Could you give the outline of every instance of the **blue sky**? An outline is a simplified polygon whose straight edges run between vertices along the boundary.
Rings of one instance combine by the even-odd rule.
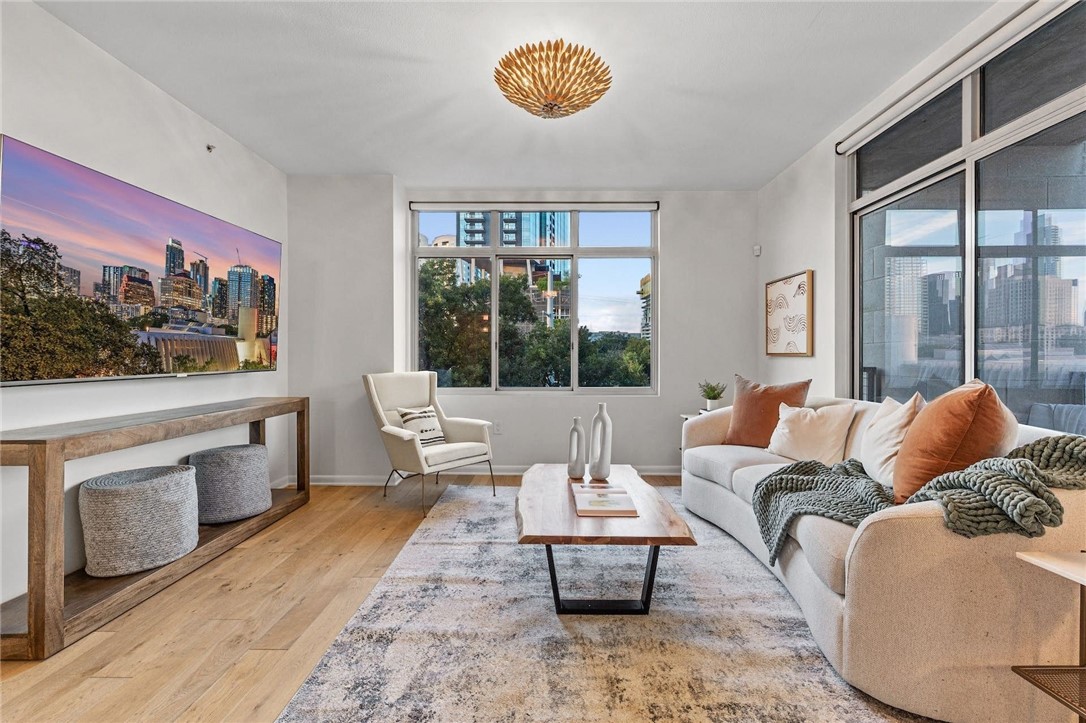
[[[641,302],[638,294],[641,278],[651,271],[651,260],[647,258],[624,259],[584,259],[580,260],[579,323],[594,331],[621,331],[635,333],[640,332]],[[589,247],[649,246],[651,238],[651,212],[581,212],[579,222],[580,245]],[[419,232],[430,241],[441,235],[456,235],[456,214],[452,212],[420,212],[419,217]]]
[[[102,266],[129,264],[147,269],[155,281],[165,273],[165,247],[170,236],[183,241],[186,263],[199,259],[196,252],[206,255],[212,277],[226,277],[240,254],[243,262],[278,279],[280,275],[281,246],[277,242],[8,137],[3,139],[2,195],[0,199],[0,224],[14,236],[24,234],[56,244],[62,256],[61,263],[81,271],[81,294],[92,295],[94,282],[102,280]]]

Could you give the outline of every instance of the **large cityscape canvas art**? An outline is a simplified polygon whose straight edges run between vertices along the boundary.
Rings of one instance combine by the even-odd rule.
[[[0,383],[5,385],[101,379],[274,370],[277,360],[281,247],[280,243],[6,136],[0,148]]]

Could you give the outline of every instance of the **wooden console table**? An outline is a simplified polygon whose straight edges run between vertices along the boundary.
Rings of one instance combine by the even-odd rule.
[[[0,659],[44,659],[86,635],[309,501],[308,397],[268,397],[241,400],[0,432],[0,466],[28,466],[28,593],[0,606]],[[250,443],[266,443],[265,419],[295,413],[297,430],[297,483],[295,489],[272,489],[272,507],[261,515],[230,523],[199,527],[199,543],[193,552],[167,565],[126,576],[107,578],[91,578],[82,570],[64,575],[64,462],[72,460],[248,423]]]

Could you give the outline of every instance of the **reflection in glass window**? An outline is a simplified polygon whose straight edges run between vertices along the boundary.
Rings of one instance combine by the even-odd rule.
[[[652,261],[647,258],[608,258],[604,259],[581,259],[578,266],[579,284],[577,301],[579,322],[579,384],[583,387],[644,387],[650,385],[651,375],[652,311]]]
[[[418,369],[437,372],[439,387],[490,387],[490,323],[491,305],[490,258],[421,258],[417,264],[418,322]]]
[[[570,258],[502,258],[500,262],[498,349],[499,387],[571,387],[571,321]]]
[[[877,402],[887,395],[903,402],[919,390],[929,400],[963,382],[963,352],[962,283],[964,221],[964,174],[957,174],[865,215],[860,220],[861,282],[861,398]]]
[[[977,366],[979,377],[992,385],[1023,423],[1086,434],[1086,230],[1086,114],[1081,114],[977,162],[978,305]]]

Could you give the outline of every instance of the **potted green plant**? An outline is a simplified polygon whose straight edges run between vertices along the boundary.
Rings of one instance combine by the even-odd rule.
[[[710,411],[724,406],[723,397],[728,384],[710,382],[706,380],[698,384],[700,394],[706,401],[705,408]]]

